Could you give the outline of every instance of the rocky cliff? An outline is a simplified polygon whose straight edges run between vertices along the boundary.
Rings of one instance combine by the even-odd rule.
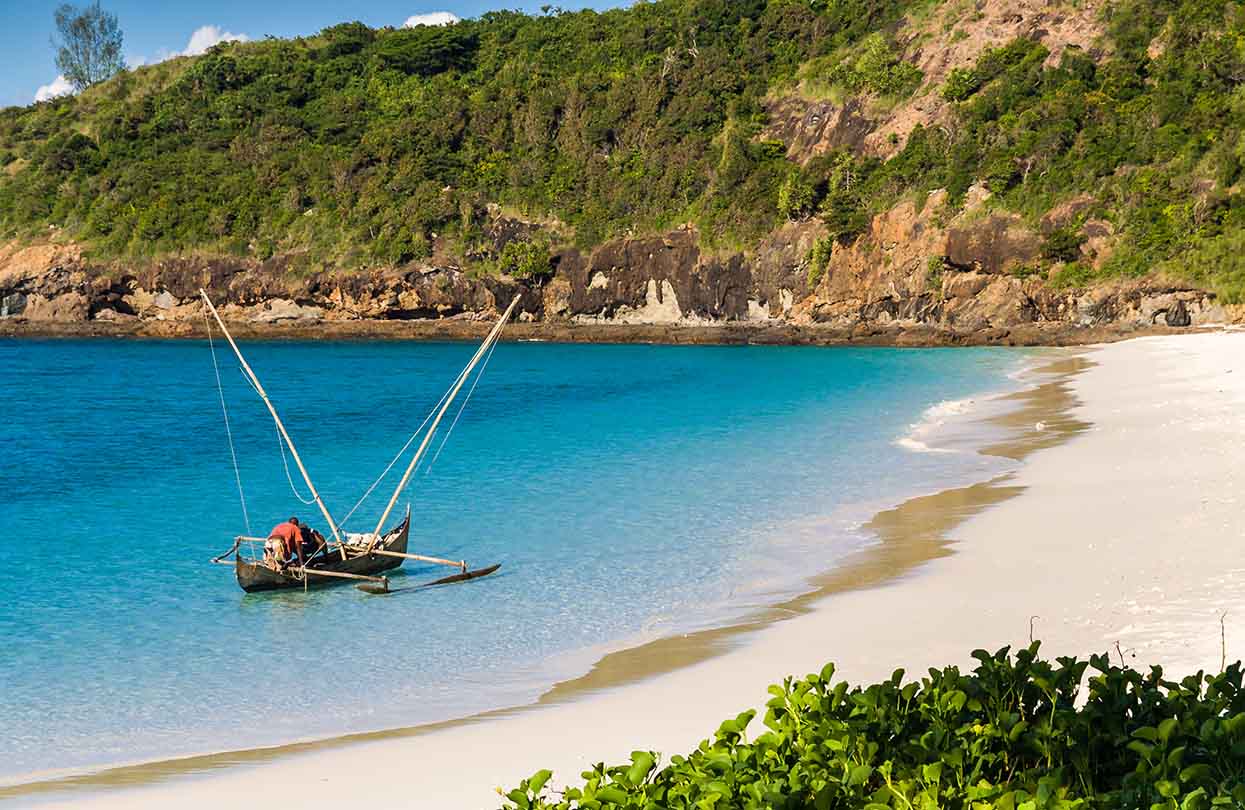
[[[354,272],[296,273],[279,257],[263,263],[199,257],[160,261],[140,268],[92,262],[73,244],[8,245],[0,249],[0,333],[194,335],[202,331],[203,315],[196,292],[206,288],[226,319],[253,333],[343,334],[402,333],[473,334],[472,322],[491,319],[516,295],[522,295],[518,318],[535,334],[575,339],[712,340],[739,334],[790,342],[850,340],[920,343],[1067,343],[1157,328],[1181,328],[1235,319],[1206,292],[1157,279],[1135,280],[1080,289],[1059,284],[1024,271],[1041,249],[1041,235],[1012,214],[991,211],[987,191],[974,189],[967,204],[952,214],[939,191],[920,202],[906,200],[874,218],[866,232],[849,244],[834,244],[820,269],[809,265],[814,246],[827,234],[818,220],[786,223],[748,252],[726,253],[705,250],[695,229],[608,242],[585,254],[570,248],[554,255],[551,276],[523,281],[504,276],[470,274],[453,265],[419,265]],[[1083,227],[1082,262],[1097,262],[1111,247],[1110,225],[1089,220]],[[527,236],[537,226],[498,219],[497,232]]]

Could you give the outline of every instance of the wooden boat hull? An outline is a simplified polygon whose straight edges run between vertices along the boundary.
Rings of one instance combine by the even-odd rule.
[[[260,563],[250,562],[238,557],[235,564],[236,575],[239,586],[248,593],[295,588],[315,587],[346,582],[351,580],[322,576],[309,575],[304,579],[293,572],[282,573]],[[334,572],[370,576],[374,576],[401,566],[403,558],[371,554],[354,557],[343,561],[339,555],[332,554],[308,566],[313,570],[317,569]],[[377,548],[398,553],[406,553],[409,533],[410,517],[409,513],[401,524],[387,533]]]

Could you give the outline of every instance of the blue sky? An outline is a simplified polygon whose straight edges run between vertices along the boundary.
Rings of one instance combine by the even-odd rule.
[[[215,0],[211,2],[142,2],[138,0],[101,0],[101,6],[117,15],[124,37],[126,60],[151,62],[187,50],[197,30],[195,44],[201,46],[226,33],[260,40],[266,35],[285,37],[314,33],[331,24],[356,19],[375,27],[386,25],[401,26],[409,17],[443,11],[467,18],[492,9],[509,8],[536,11],[550,0],[530,2],[523,0],[451,0],[444,2],[417,0],[368,0],[352,4],[322,0],[259,2],[255,0]],[[30,104],[41,87],[52,85],[58,76],[49,39],[54,31],[53,14],[57,0],[0,0],[0,106]],[[585,2],[562,1],[550,4],[569,9],[589,7],[600,9],[624,4],[616,0],[589,0]],[[75,5],[85,5],[91,0],[76,0]]]

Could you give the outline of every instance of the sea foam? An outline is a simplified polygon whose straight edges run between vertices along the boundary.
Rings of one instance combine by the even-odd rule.
[[[929,453],[956,453],[961,451],[956,449],[935,444],[939,433],[944,432],[951,422],[961,423],[979,406],[980,398],[945,399],[926,409],[922,414],[921,419],[911,425],[908,433],[895,441],[895,445],[914,452]]]

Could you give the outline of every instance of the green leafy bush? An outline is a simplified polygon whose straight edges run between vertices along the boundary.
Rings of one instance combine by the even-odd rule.
[[[808,268],[807,275],[808,284],[810,288],[816,287],[828,266],[833,251],[834,237],[824,237],[817,240],[814,244],[806,258]]]
[[[1080,258],[1080,248],[1087,239],[1074,224],[1053,229],[1045,238],[1042,249],[1042,256],[1051,261],[1071,262]]]
[[[951,101],[961,101],[969,97],[981,85],[974,70],[963,68],[953,68],[948,74],[942,92],[943,97]]]
[[[843,87],[853,92],[869,92],[886,96],[902,96],[911,93],[919,84],[923,74],[916,66],[901,59],[895,51],[893,46],[882,33],[875,32],[865,37],[858,47],[852,49],[852,57],[839,62],[830,72],[827,78],[829,82]]]
[[[816,196],[813,182],[797,169],[790,172],[778,190],[777,204],[779,213],[784,217],[791,220],[801,219],[811,214],[816,202]]]
[[[777,808],[1003,810],[1134,810],[1205,810],[1245,806],[1245,694],[1239,662],[1215,676],[1194,675],[1176,683],[1165,679],[1157,666],[1146,673],[1113,665],[1104,654],[1084,662],[1069,658],[1041,660],[1035,644],[1016,653],[975,651],[977,666],[971,675],[952,667],[931,671],[918,682],[905,682],[903,672],[864,688],[835,681],[832,664],[815,675],[771,687],[761,733],[749,740],[754,711],[723,722],[714,735],[686,756],[673,756],[664,768],[651,752],[634,752],[629,763],[613,766],[598,765],[582,773],[583,783],[556,795],[546,790],[551,773],[543,770],[508,793],[506,808],[549,810]],[[1089,669],[1087,690],[1080,686]]]
[[[548,241],[540,238],[527,241],[510,241],[503,247],[498,263],[499,271],[521,279],[544,278],[552,273],[552,261]]]

